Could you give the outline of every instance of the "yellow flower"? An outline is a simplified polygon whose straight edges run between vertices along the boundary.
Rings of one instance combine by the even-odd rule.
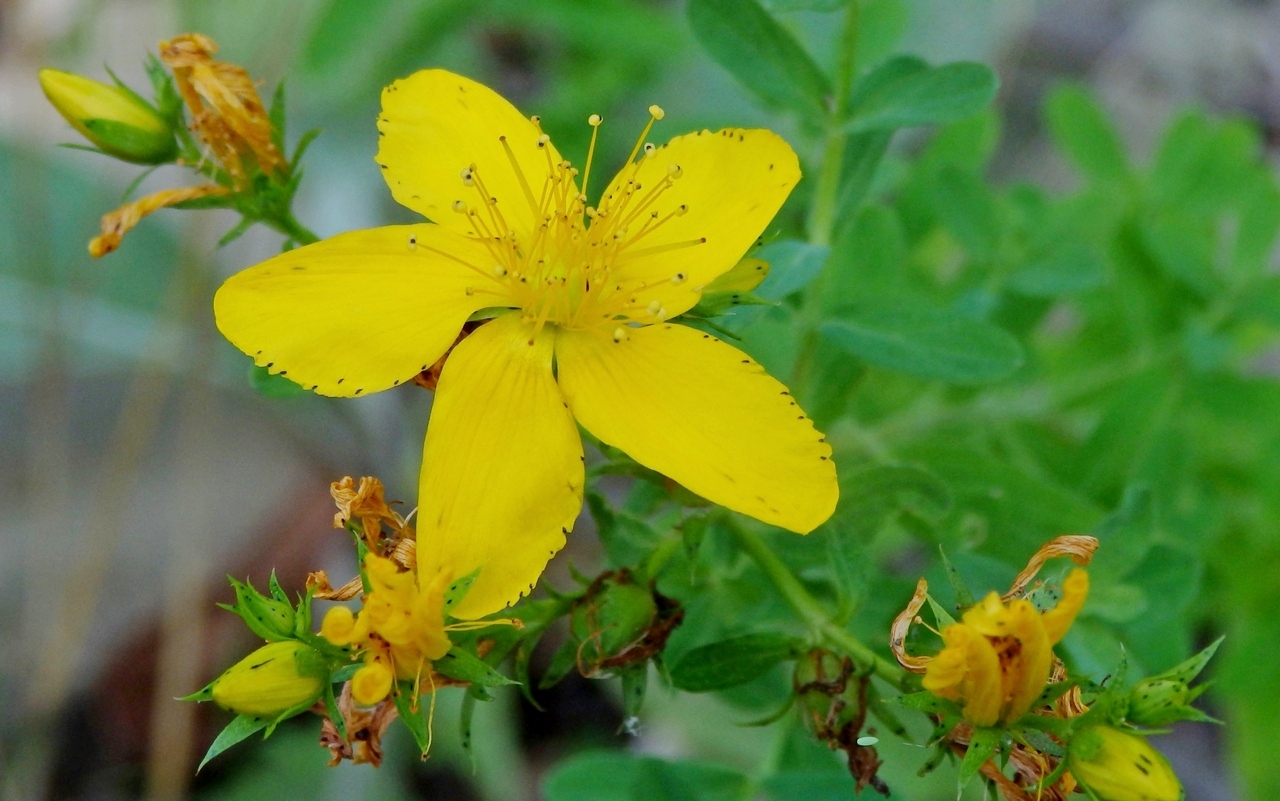
[[[172,161],[178,153],[173,130],[156,109],[132,92],[122,87],[105,84],[75,74],[52,69],[43,69],[38,73],[42,89],[52,105],[74,128],[104,152],[127,161],[145,164],[159,164]]]
[[[1176,775],[1164,757],[1142,737],[1107,726],[1093,726],[1077,732],[1073,735],[1067,757],[1069,768],[1074,778],[1101,801],[1178,801],[1182,796],[1182,788]]]
[[[946,627],[942,632],[945,647],[928,663],[922,686],[936,695],[961,702],[965,719],[977,727],[1011,723],[1027,713],[1049,680],[1053,659],[1052,648],[1065,634],[1084,603],[1088,590],[1087,572],[1078,568],[1073,570],[1064,583],[1062,597],[1054,608],[1041,614],[1026,598],[1005,603],[995,591],[964,614],[961,622]]]
[[[582,174],[563,159],[540,127],[488,87],[443,70],[427,70],[391,84],[383,93],[378,160],[395,199],[435,222],[352,232],[281,255],[228,279],[214,298],[217,324],[227,338],[261,365],[325,396],[362,396],[410,381],[447,352],[467,318],[486,308],[493,317],[456,345],[443,369],[426,439],[419,493],[419,562],[426,575],[447,567],[462,576],[482,566],[479,579],[453,614],[470,619],[496,611],[530,590],[550,557],[561,548],[581,506],[585,469],[575,420],[598,438],[715,503],[798,532],[809,532],[832,514],[838,493],[829,447],[786,390],[744,353],[699,330],[667,321],[693,307],[708,284],[739,262],[801,177],[796,156],[783,140],[769,131],[730,129],[679,136],[659,148],[643,141],[662,111],[656,107],[631,156],[594,207],[587,204],[595,137]]]
[[[320,697],[329,674],[323,657],[315,649],[296,641],[282,641],[268,644],[258,649],[230,668],[210,685],[211,699],[220,706],[235,713],[259,717],[274,717],[301,706],[309,705]]]
[[[341,646],[351,645],[364,652],[365,664],[352,679],[352,695],[359,704],[374,705],[387,696],[395,679],[417,682],[430,675],[430,663],[446,654],[452,646],[445,630],[444,591],[450,579],[449,573],[437,573],[424,590],[420,589],[417,573],[403,570],[392,560],[370,553],[365,557],[364,568],[370,587],[363,600],[363,608],[358,615],[346,607],[333,607],[323,618],[320,634],[333,644]]]

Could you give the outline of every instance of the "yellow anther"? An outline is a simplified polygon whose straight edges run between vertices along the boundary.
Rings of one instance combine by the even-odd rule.
[[[670,164],[667,168],[667,176],[673,180],[678,179],[684,174],[679,164]]]
[[[658,300],[653,300],[648,304],[647,310],[650,315],[657,315],[662,309],[662,303]]]
[[[673,212],[677,216],[684,216],[688,212],[688,208],[687,204],[682,204]]]
[[[598,216],[598,212],[596,208],[588,205],[585,209],[585,214],[590,218],[595,218]],[[584,202],[586,200],[585,196],[580,196],[580,200]]]
[[[460,177],[464,185],[469,187],[474,186],[473,169],[469,167],[461,170]]]
[[[417,243],[416,236],[411,235],[408,239],[408,249],[412,251],[416,249]]]
[[[491,269],[492,273],[497,277],[503,277],[507,275],[507,271],[506,268],[500,265],[494,265]]]
[[[603,122],[603,118],[597,114],[591,114],[588,119],[588,124],[593,127],[599,126]]]
[[[656,151],[656,146],[652,143],[644,143],[643,150],[646,156],[652,156]]]
[[[626,329],[623,327],[617,327],[613,333],[613,337],[614,341],[619,343],[627,339],[628,335]]]
[[[665,114],[664,110],[659,106],[657,104],[649,106],[648,111],[651,117],[656,120],[661,120],[664,118]]]
[[[455,200],[452,206],[453,211],[463,214],[467,213],[468,209],[467,204],[461,200]]]
[[[538,137],[537,142],[537,147],[541,148],[545,148],[550,141],[550,137],[546,134],[543,134]]]
[[[670,279],[672,283],[677,285],[683,283],[687,277],[685,273],[681,272],[676,274]]]

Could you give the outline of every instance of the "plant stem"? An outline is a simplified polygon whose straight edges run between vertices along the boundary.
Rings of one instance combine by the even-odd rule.
[[[290,210],[278,217],[266,221],[268,225],[292,239],[300,245],[307,245],[319,241],[319,237],[314,233],[297,221]]]
[[[822,167],[815,187],[809,222],[809,240],[812,245],[829,245],[835,220],[845,143],[847,136],[843,129],[856,63],[856,54],[859,25],[859,0],[848,3],[840,39],[833,100],[823,147]]]
[[[903,669],[877,654],[848,630],[835,623],[819,602],[809,593],[786,565],[773,552],[757,533],[727,515],[720,520],[734,535],[745,552],[753,558],[778,591],[798,615],[820,637],[864,667],[868,667],[878,676],[899,690],[908,690],[908,674]]]

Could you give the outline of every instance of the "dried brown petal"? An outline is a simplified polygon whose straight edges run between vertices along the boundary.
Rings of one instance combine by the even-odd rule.
[[[1087,535],[1062,535],[1051,540],[1045,544],[1031,557],[1026,566],[1016,577],[1010,589],[1002,598],[1007,601],[1020,596],[1048,560],[1056,557],[1067,556],[1075,563],[1082,566],[1088,565],[1099,544],[1097,538]]]
[[[96,259],[115,250],[126,233],[138,224],[141,218],[160,209],[197,198],[228,193],[229,189],[215,184],[206,184],[198,186],[164,190],[146,196],[123,206],[103,216],[100,223],[101,234],[89,243],[89,252]]]
[[[928,591],[927,581],[921,578],[918,582],[912,598],[902,612],[895,618],[891,627],[890,643],[892,652],[899,663],[908,670],[917,673],[924,673],[932,657],[928,656],[913,656],[906,653],[905,642],[911,626],[921,608],[926,602]]]

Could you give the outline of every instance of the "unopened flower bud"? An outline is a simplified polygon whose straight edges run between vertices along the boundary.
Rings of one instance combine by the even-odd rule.
[[[1182,794],[1180,782],[1164,757],[1149,744],[1145,738],[1107,726],[1091,726],[1075,733],[1070,742],[1067,759],[1072,776],[1101,801],[1178,801]]]
[[[227,608],[239,615],[256,635],[268,641],[278,641],[293,638],[295,626],[295,613],[292,605],[285,601],[263,595],[250,585],[231,579],[236,596],[236,605]]]
[[[46,96],[57,111],[88,140],[103,151],[119,159],[139,164],[160,164],[173,161],[178,154],[174,132],[169,122],[152,106],[140,97],[122,86],[104,84],[79,75],[52,69],[42,69],[39,74],[39,81]]]
[[[1138,682],[1129,694],[1126,720],[1140,726],[1162,727],[1180,720],[1208,721],[1213,719],[1190,704],[1206,689],[1205,683],[1194,688],[1189,685],[1200,673],[1212,657],[1221,641],[1221,639],[1187,660],[1168,670]]]
[[[266,644],[220,675],[210,686],[212,701],[233,713],[265,718],[278,716],[292,709],[308,706],[321,696],[329,674],[324,658],[318,651],[296,640]]]
[[[571,619],[573,634],[583,644],[582,657],[586,663],[597,663],[619,655],[644,638],[657,616],[658,608],[652,592],[648,587],[615,576],[601,584],[575,606]]]

